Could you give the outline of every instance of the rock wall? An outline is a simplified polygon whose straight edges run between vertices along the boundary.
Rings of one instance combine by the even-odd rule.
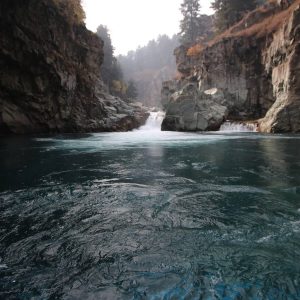
[[[120,99],[107,94],[100,77],[100,68],[103,58],[103,43],[98,37],[86,29],[84,25],[70,22],[60,10],[54,0],[1,0],[0,7],[0,133],[14,133],[73,132],[127,130],[137,127],[145,121],[147,114],[140,106],[127,104]]]
[[[228,109],[217,100],[224,95],[219,94],[217,90],[205,92],[201,92],[198,88],[196,83],[187,82],[178,92],[171,95],[167,108],[167,114],[162,124],[162,130],[194,131],[214,130],[218,130],[228,115]]]
[[[273,39],[269,46],[263,51],[263,61],[266,71],[271,75],[272,89],[275,101],[274,103],[266,115],[260,122],[260,130],[264,132],[300,132],[300,6],[298,6],[296,10],[293,11],[291,16],[287,22],[274,34]]]
[[[279,26],[274,33],[263,36],[243,35],[233,34],[229,37],[225,37],[207,47],[197,55],[193,57],[187,55],[187,50],[182,46],[175,50],[178,69],[182,74],[182,79],[175,81],[164,82],[162,92],[162,103],[166,111],[166,117],[162,126],[163,130],[209,130],[220,127],[221,123],[227,119],[240,121],[257,120],[261,132],[300,132],[300,76],[299,49],[300,11],[299,6],[294,5],[285,22]],[[270,17],[271,13],[267,12],[248,16],[245,20],[236,26],[233,30],[240,30],[249,26],[249,19],[261,22],[263,18]],[[186,93],[186,88],[191,83],[194,88],[193,95]],[[200,108],[206,101],[211,102],[210,108],[204,110]],[[207,121],[195,126],[190,126],[191,123],[197,124],[199,118]],[[279,8],[274,6],[273,14],[277,13]],[[256,27],[256,22],[250,25]]]

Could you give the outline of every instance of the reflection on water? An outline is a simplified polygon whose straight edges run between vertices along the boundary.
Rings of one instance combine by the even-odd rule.
[[[1,139],[0,144],[0,298],[7,299],[300,299],[300,160],[299,156],[300,136],[273,136],[244,133],[230,134],[219,133],[195,134],[160,132],[154,128],[147,130],[124,133],[110,133],[79,136],[74,135],[49,137]]]

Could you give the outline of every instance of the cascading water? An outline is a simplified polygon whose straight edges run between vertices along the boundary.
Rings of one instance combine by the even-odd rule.
[[[222,132],[257,132],[257,124],[255,123],[249,123],[235,122],[225,121],[227,122],[223,123],[219,131]]]
[[[150,112],[150,115],[148,119],[147,120],[145,125],[139,128],[139,130],[143,131],[147,130],[156,131],[160,131],[161,129],[161,125],[163,121],[165,114],[165,113],[160,111],[158,112]]]

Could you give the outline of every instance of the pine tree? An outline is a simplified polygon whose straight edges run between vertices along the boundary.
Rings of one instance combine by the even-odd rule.
[[[118,58],[113,57],[113,59],[110,72],[111,74],[112,79],[117,80],[118,80],[122,81],[124,76],[123,77],[123,72],[120,64],[118,60],[116,59]]]
[[[227,29],[240,20],[244,16],[245,12],[253,10],[257,5],[257,0],[214,0],[212,3],[212,7],[216,13],[215,25],[218,31],[221,32]]]
[[[98,26],[96,34],[103,40],[104,44],[103,50],[104,54],[104,59],[101,68],[101,72],[102,78],[105,84],[109,86],[113,78],[112,71],[114,63],[114,50],[108,28],[103,25],[99,25],[101,26]]]
[[[130,97],[135,96],[131,94],[130,80],[133,80],[138,94],[138,100],[149,106],[159,106],[160,93],[161,89],[161,82],[166,80],[171,77],[175,76],[176,70],[176,66],[173,51],[179,44],[177,35],[175,35],[171,38],[165,35],[161,35],[155,40],[150,41],[146,46],[140,47],[134,51],[127,52],[127,55],[122,55],[118,56],[118,60],[120,63],[124,73],[124,77],[127,81],[128,92]]]
[[[191,45],[195,43],[198,35],[199,29],[199,22],[200,10],[201,6],[200,5],[199,0],[184,0],[181,6],[180,10],[183,16],[183,18],[180,23],[180,28],[181,30],[179,34],[180,36],[180,41],[182,44]]]
[[[97,35],[103,40],[104,44],[103,50],[104,54],[104,59],[100,70],[102,78],[104,82],[107,86],[112,94],[122,98],[126,96],[127,87],[123,79],[123,72],[120,64],[117,59],[114,55],[114,50],[108,28],[104,25],[100,25],[97,29]]]
[[[133,100],[137,99],[138,95],[137,89],[134,81],[132,80],[131,79],[128,83],[127,93],[126,94],[129,99],[133,99]]]

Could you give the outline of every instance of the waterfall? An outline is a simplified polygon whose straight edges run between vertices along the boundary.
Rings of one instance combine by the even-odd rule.
[[[145,130],[160,131],[161,129],[161,125],[165,116],[165,113],[160,111],[158,112],[150,112],[150,115],[147,120],[145,125],[139,128],[139,130],[143,130],[144,132]]]
[[[220,129],[221,132],[258,132],[257,123],[238,122],[225,121],[227,122],[223,123]]]

